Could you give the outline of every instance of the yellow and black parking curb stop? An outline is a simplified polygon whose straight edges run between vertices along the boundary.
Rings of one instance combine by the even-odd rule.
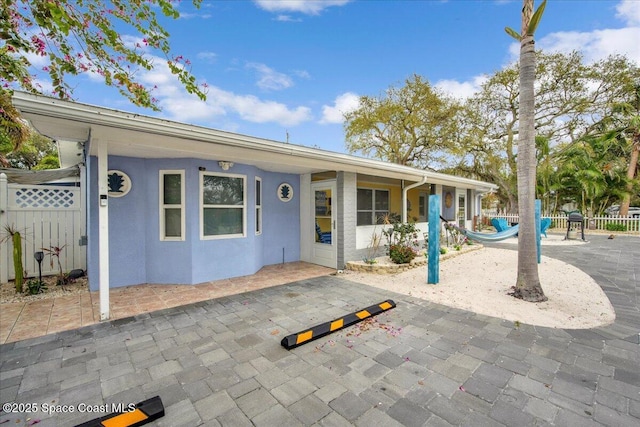
[[[385,300],[385,301],[336,319],[332,321],[323,323],[306,330],[293,334],[287,336],[282,339],[281,344],[285,349],[289,350],[311,341],[325,336],[331,333],[347,327],[388,310],[396,307],[394,300]]]
[[[136,404],[132,411],[122,412],[111,414],[77,425],[76,427],[134,427],[141,426],[164,416],[165,412],[161,398],[158,396],[154,397]]]

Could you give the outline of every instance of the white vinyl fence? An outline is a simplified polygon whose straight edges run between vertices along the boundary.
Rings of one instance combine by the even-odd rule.
[[[42,265],[42,276],[59,274],[58,258],[53,256],[53,268],[51,264],[52,258],[46,250],[56,246],[62,248],[59,258],[64,273],[74,269],[86,269],[86,255],[84,202],[81,189],[77,187],[42,185],[8,184],[5,175],[0,173],[0,235],[4,239],[0,244],[0,282],[5,283],[15,277],[13,261],[13,245],[11,239],[5,239],[7,233],[5,227],[9,227],[20,232],[22,240],[23,265],[28,277],[38,277],[38,265],[33,254],[44,249],[45,255]]]
[[[607,224],[619,224],[624,226],[627,232],[638,233],[640,232],[640,217],[634,217],[605,216],[603,217],[585,217],[585,230],[590,230],[588,229],[607,231]],[[504,218],[510,223],[515,223],[519,222],[519,218],[517,214],[509,214],[493,211],[483,210],[483,217],[488,219],[495,218]],[[567,227],[567,215],[558,215],[550,216],[542,215],[542,217],[549,217],[552,221],[552,228],[566,231]]]

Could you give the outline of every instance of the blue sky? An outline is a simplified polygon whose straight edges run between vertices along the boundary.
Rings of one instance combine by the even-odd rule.
[[[395,1],[373,0],[205,0],[198,11],[186,0],[180,3],[181,19],[164,22],[170,33],[173,51],[189,58],[196,79],[209,85],[207,102],[203,102],[185,92],[163,66],[152,72],[139,73],[141,80],[159,86],[154,93],[164,111],[158,113],[137,108],[90,76],[82,76],[74,80],[76,101],[155,116],[284,142],[288,136],[291,143],[345,152],[342,113],[357,107],[358,95],[380,96],[390,85],[399,86],[414,73],[419,74],[444,91],[460,97],[470,96],[485,77],[517,59],[518,46],[504,31],[505,25],[520,30],[521,0],[415,0]],[[548,51],[581,50],[589,61],[603,58],[612,53],[624,54],[640,64],[640,0],[549,0],[536,36],[537,46]]]

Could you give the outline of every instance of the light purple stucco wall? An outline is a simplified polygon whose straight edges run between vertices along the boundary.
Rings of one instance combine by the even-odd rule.
[[[223,172],[216,162],[193,159],[145,159],[109,156],[108,168],[122,170],[132,179],[131,191],[122,198],[109,197],[109,274],[110,288],[145,283],[180,284],[195,284],[208,281],[253,274],[263,266],[283,262],[289,262],[300,260],[300,211],[299,207],[300,179],[298,175],[266,172],[252,166],[236,164],[228,173],[246,175],[246,237],[209,240],[200,240],[199,166],[211,172]],[[184,241],[159,241],[159,170],[185,170],[186,237]],[[87,169],[89,184],[88,271],[91,290],[97,290],[99,285],[98,230],[97,158],[91,157]],[[262,178],[263,230],[262,235],[255,235],[255,176]],[[284,182],[290,183],[294,190],[294,200],[285,203],[278,200],[276,192],[279,185]]]

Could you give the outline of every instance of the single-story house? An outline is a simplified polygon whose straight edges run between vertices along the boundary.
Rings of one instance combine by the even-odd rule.
[[[479,215],[482,195],[496,189],[488,183],[340,153],[253,137],[136,114],[24,93],[15,93],[13,103],[37,131],[59,142],[60,154],[66,166],[76,161],[83,169],[81,185],[86,192],[87,267],[91,290],[101,290],[101,316],[108,318],[108,288],[146,283],[167,284],[195,284],[220,279],[253,274],[266,265],[300,260],[340,269],[349,261],[363,258],[380,217],[386,214],[396,214],[426,230],[428,195],[442,195],[442,216],[471,229],[474,216]]]

